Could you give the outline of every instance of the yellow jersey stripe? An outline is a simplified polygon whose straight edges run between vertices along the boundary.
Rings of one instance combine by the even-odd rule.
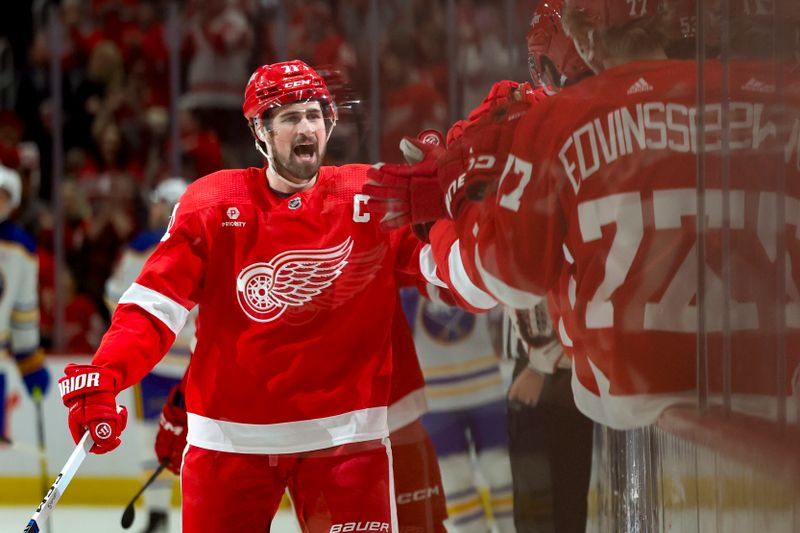
[[[426,395],[431,398],[438,398],[471,393],[497,385],[502,384],[502,376],[498,375],[491,375],[482,379],[454,385],[430,385],[426,386]]]
[[[448,376],[452,374],[460,374],[469,372],[481,368],[485,368],[497,366],[499,359],[494,355],[490,355],[473,360],[443,365],[432,366],[423,368],[423,374],[428,378],[443,376]]]

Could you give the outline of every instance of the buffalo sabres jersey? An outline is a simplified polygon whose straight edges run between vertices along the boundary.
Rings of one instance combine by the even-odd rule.
[[[35,244],[31,237],[19,227],[7,220],[0,224],[0,341],[5,352],[10,353],[17,359],[20,365],[32,363],[30,355],[39,348],[39,313],[37,288],[38,278],[38,260],[35,254]],[[42,364],[40,360],[35,364]]]
[[[322,168],[312,189],[283,198],[269,189],[263,168],[220,171],[192,183],[177,205],[167,230],[135,281],[121,297],[109,328],[92,362],[118,372],[120,390],[138,381],[159,361],[186,322],[191,309],[198,305],[198,340],[187,375],[188,443],[205,449],[246,453],[291,453],[380,438],[388,434],[387,412],[392,374],[392,327],[398,295],[396,274],[419,276],[420,244],[407,229],[386,234],[364,208],[366,200],[360,193],[369,166],[352,165]]]
[[[467,408],[504,398],[504,389],[499,364],[500,360],[493,346],[488,314],[472,314],[458,307],[452,307],[431,299],[421,297],[414,289],[403,289],[404,307],[413,329],[415,343],[425,381],[426,394],[431,412]]]
[[[133,239],[123,253],[105,287],[105,295],[106,305],[112,313],[116,307],[117,303],[125,291],[129,288],[141,271],[147,259],[152,253],[164,234],[165,228],[144,231]],[[156,370],[160,373],[172,374],[177,372],[177,377],[181,376],[187,365],[192,346],[194,342],[196,310],[195,308],[178,334],[174,343],[170,348],[163,362],[169,365],[159,364]]]

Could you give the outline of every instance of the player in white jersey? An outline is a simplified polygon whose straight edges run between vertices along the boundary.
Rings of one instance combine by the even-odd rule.
[[[40,349],[38,296],[37,289],[38,263],[33,239],[21,228],[9,220],[10,214],[19,206],[21,198],[21,181],[18,173],[0,164],[0,341],[3,351],[14,358],[26,389],[32,397],[46,394],[49,387],[50,377],[44,365],[44,355]],[[6,384],[5,375],[0,367],[0,439],[9,440],[5,410]]]
[[[457,533],[484,532],[488,529],[487,518],[472,464],[471,453],[476,454],[478,470],[488,484],[492,514],[499,532],[513,532],[511,470],[508,456],[505,391],[499,365],[500,361],[490,336],[490,319],[488,314],[474,315],[461,309],[422,297],[413,289],[404,289],[402,293],[404,308],[414,333],[415,344],[424,376],[429,409],[422,419],[437,452],[447,503],[449,518],[446,524],[449,531]]]
[[[194,339],[196,310],[193,312],[163,360],[139,383],[134,387],[137,404],[136,412],[141,440],[141,455],[143,474],[148,475],[158,464],[152,449],[152,444],[159,426],[159,416],[171,390],[180,380],[188,364],[191,344]],[[141,271],[144,264],[164,235],[170,215],[179,199],[188,186],[182,178],[168,178],[159,183],[150,196],[149,229],[136,236],[124,251],[105,287],[106,303],[111,313],[122,295],[129,288]],[[174,477],[164,476],[154,482],[145,494],[145,504],[148,509],[148,522],[144,533],[166,532]]]

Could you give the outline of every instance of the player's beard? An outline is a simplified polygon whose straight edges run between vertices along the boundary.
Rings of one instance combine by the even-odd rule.
[[[286,179],[293,181],[297,180],[303,182],[307,182],[316,176],[321,165],[322,159],[325,151],[321,151],[316,137],[303,137],[296,140],[287,154],[280,154],[272,145],[273,160],[275,167],[275,171]]]

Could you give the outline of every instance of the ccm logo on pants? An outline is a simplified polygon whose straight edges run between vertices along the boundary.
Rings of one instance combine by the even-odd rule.
[[[367,531],[382,531],[389,532],[389,524],[385,522],[368,521],[366,522],[347,522],[339,524],[332,524],[329,533],[341,533]]]
[[[426,500],[434,496],[439,495],[439,489],[438,485],[433,487],[429,487],[425,489],[420,489],[413,492],[404,493],[397,496],[397,503],[401,505]]]

